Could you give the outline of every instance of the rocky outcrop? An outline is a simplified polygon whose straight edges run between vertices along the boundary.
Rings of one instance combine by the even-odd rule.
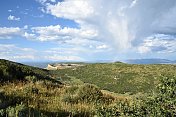
[[[48,64],[46,69],[49,70],[57,70],[57,67],[53,66],[49,64]]]
[[[49,70],[56,70],[61,69],[74,68],[79,67],[84,65],[80,64],[69,64],[63,63],[59,63],[57,64],[52,64],[54,65],[48,64],[48,65],[46,69]]]

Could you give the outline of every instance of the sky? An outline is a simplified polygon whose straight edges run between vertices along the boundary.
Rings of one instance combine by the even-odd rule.
[[[176,0],[0,0],[0,59],[6,59],[19,62],[30,61],[98,61],[121,61],[131,59],[135,59],[158,58],[176,60]]]

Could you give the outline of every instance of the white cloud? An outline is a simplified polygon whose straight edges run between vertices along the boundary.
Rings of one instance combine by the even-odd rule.
[[[12,12],[11,8],[10,10],[9,8],[8,12]]]
[[[38,2],[42,4],[43,4],[48,0],[35,0]]]
[[[18,59],[23,60],[35,60],[37,58],[33,55],[19,55],[11,57],[16,60],[20,60]]]
[[[45,56],[44,58],[48,60],[55,61],[86,61],[84,59],[78,56],[69,56],[71,55],[63,56],[57,55],[54,55],[50,56]]]
[[[13,37],[14,36],[18,36],[22,35],[23,32],[22,31],[19,27],[0,27],[0,39],[6,39],[7,38],[8,39]]]
[[[28,29],[28,25],[26,25],[25,24],[24,29]]]
[[[6,59],[16,61],[85,61],[85,59],[79,56],[79,52],[82,51],[86,52],[83,50],[78,49],[80,48],[51,48],[47,50],[45,50],[39,51],[32,48],[28,48],[18,47],[17,45],[11,44],[0,44],[0,58],[2,59]]]
[[[86,48],[81,48],[77,47],[73,48],[75,47],[66,47],[68,48],[62,47],[59,47],[55,48],[51,48],[45,51],[44,52],[44,56],[43,58],[47,60],[58,61],[85,61],[85,59],[79,54],[81,53],[88,52],[84,49]]]
[[[103,44],[104,45],[100,45],[95,48],[97,49],[107,49],[109,47],[107,45]]]
[[[37,58],[36,53],[37,51],[31,48],[25,48],[17,47],[16,45],[12,44],[0,44],[0,57],[1,59],[5,59],[17,61],[33,60],[35,60]]]
[[[96,37],[98,32],[96,30],[87,28],[81,29],[73,28],[69,28],[67,27],[61,28],[60,25],[55,25],[57,26],[50,25],[52,26],[40,27],[33,27],[32,29],[35,34],[38,35],[37,39],[41,41],[63,41],[70,40],[74,38],[88,39],[92,39]]]
[[[14,17],[16,16],[9,15],[7,19],[12,21],[16,20],[14,21],[20,21],[20,18],[18,17]]]
[[[52,2],[56,2],[56,0],[49,0]]]
[[[91,7],[87,1],[81,0],[69,0],[65,1],[56,3],[58,4],[53,5],[49,4],[48,6],[47,4],[47,13],[51,13],[51,14],[56,16],[59,17],[68,18],[74,20],[79,20],[84,19],[91,16],[92,13],[93,15],[94,11],[92,7]]]
[[[35,0],[38,2],[42,4],[47,4],[49,2],[55,3],[57,1],[55,0]]]
[[[73,20],[78,23],[81,28],[90,27],[95,30],[97,30],[98,34],[95,39],[98,39],[106,42],[112,45],[120,52],[124,50],[128,50],[137,46],[147,37],[155,33],[176,33],[175,29],[176,27],[175,18],[176,1],[174,0],[167,1],[163,0],[122,0],[124,1],[116,0],[111,0],[111,2],[104,0],[67,0],[54,4],[49,4],[45,5],[46,12],[55,16],[59,18],[63,18]]]
[[[15,27],[0,27],[0,39],[11,39],[13,37],[17,36],[22,37],[27,39],[36,40],[37,36],[36,35],[32,33],[28,33],[27,31],[28,27],[26,24],[23,28]]]
[[[165,53],[171,53],[176,52],[176,39],[173,37],[166,35],[156,35],[149,37],[146,39],[144,41],[138,48],[139,53],[146,53],[150,52]]]
[[[57,4],[55,0],[36,0],[40,2],[43,6],[39,9],[46,13],[53,15],[54,17],[68,19],[74,22],[78,27],[63,27],[60,25],[55,25],[35,27],[30,28],[26,26],[22,28],[14,27],[0,27],[0,38],[10,38],[14,36],[20,36],[29,39],[41,41],[49,41],[56,42],[60,48],[52,48],[46,51],[40,53],[40,58],[56,60],[61,60],[65,59],[69,60],[91,58],[95,55],[101,57],[99,53],[105,53],[103,54],[112,53],[115,55],[121,55],[127,56],[123,53],[128,53],[136,52],[136,49],[140,53],[157,53],[176,52],[176,42],[174,37],[170,36],[176,34],[176,25],[175,21],[176,17],[176,0],[169,0],[169,2],[165,0],[113,0],[109,1],[105,0],[65,0],[61,2],[57,2]],[[9,53],[4,51],[1,53]],[[26,55],[30,59],[30,55]],[[161,34],[156,36],[156,33]],[[16,55],[17,57],[21,55]],[[65,46],[65,48],[61,47]]]
[[[139,46],[138,49],[139,53],[146,53],[151,52],[151,51],[150,47],[143,45],[141,46]]]
[[[36,40],[36,38],[37,38],[35,34],[31,34],[26,32],[24,32],[23,37],[24,37],[31,40]]]
[[[139,0],[133,0],[130,6],[130,7],[134,7],[138,1]]]

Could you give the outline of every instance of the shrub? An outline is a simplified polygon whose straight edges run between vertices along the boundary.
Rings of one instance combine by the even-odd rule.
[[[27,76],[24,78],[28,81],[33,82],[33,83],[37,81],[37,77],[35,76]]]
[[[26,113],[27,107],[25,105],[21,104],[17,105],[15,107],[11,107],[11,106],[6,109],[6,113],[8,116],[9,117],[24,117],[25,115],[25,111]]]
[[[77,93],[78,99],[80,100],[89,101],[87,102],[95,101],[99,100],[103,95],[103,94],[99,88],[94,85],[89,84],[85,84],[85,85],[80,86]]]
[[[99,88],[94,85],[89,84],[85,84],[83,85],[82,85],[78,87],[79,86],[75,86],[69,87],[69,88],[65,90],[65,94],[62,98],[63,101],[71,103],[78,103],[79,101],[88,102],[98,102],[103,96],[103,94]]]
[[[0,116],[3,117],[5,116],[5,110],[4,109],[0,109]]]
[[[163,77],[162,79],[161,77],[161,82],[158,86],[158,92],[152,95],[140,100],[136,100],[120,102],[115,105],[116,106],[108,107],[100,107],[96,110],[96,114],[99,116],[104,116],[102,117],[111,116],[117,116],[122,115],[127,116],[131,116],[135,117],[138,116],[151,117],[175,117],[176,115],[176,77]]]
[[[99,117],[115,117],[120,116],[120,112],[118,110],[116,106],[110,107],[102,107],[104,106],[100,107],[96,110],[96,115]]]
[[[157,88],[158,88],[158,92],[154,95],[151,96],[144,100],[144,101],[141,107],[139,112],[142,113],[144,113],[149,116],[153,116],[168,117],[172,117],[176,116],[176,77],[168,77],[166,76],[161,78],[161,81]]]

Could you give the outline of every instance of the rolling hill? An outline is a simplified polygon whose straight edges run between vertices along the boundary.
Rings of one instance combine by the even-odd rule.
[[[102,89],[107,90],[114,92],[123,94],[126,93],[131,93],[133,94],[141,92],[145,93],[146,92],[151,92],[155,91],[156,86],[159,82],[160,78],[164,76],[176,76],[176,65],[168,65],[164,64],[160,65],[159,64],[147,65],[127,64],[118,62],[116,63],[106,63],[88,64],[84,66],[80,67],[76,69],[66,69],[54,71],[62,80],[72,78],[72,77],[77,78],[83,81],[84,82],[94,84],[98,86]]]
[[[26,117],[24,116],[33,117],[69,117],[67,116],[76,117],[115,117],[119,116],[120,117],[149,116],[172,117],[176,116],[176,101],[176,65],[132,65],[119,62],[113,63],[108,63],[86,64],[83,66],[72,68],[50,71],[13,62],[0,59],[0,77],[1,81],[0,86],[0,116],[5,117]]]

